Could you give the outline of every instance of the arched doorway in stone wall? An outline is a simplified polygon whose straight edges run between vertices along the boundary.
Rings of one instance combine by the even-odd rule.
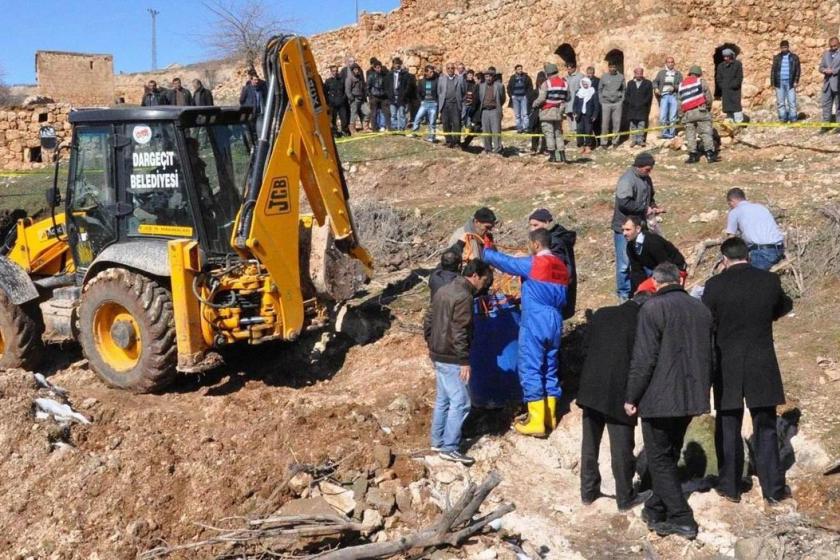
[[[562,59],[564,64],[568,64],[571,63],[577,66],[576,52],[572,46],[568,43],[563,43],[555,50],[554,54],[558,56]]]
[[[607,65],[615,64],[617,68],[619,73],[624,74],[624,54],[622,50],[618,49],[612,49],[606,54],[604,59]]]
[[[707,76],[711,75],[715,77],[714,92],[714,97],[717,99],[721,98],[721,93],[717,85],[716,74],[718,65],[723,62],[723,50],[730,49],[735,53],[736,57],[741,53],[741,51],[738,45],[734,43],[724,43],[716,48],[713,55],[713,72],[703,72]]]

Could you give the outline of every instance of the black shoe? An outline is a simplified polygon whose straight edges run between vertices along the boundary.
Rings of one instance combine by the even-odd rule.
[[[461,453],[457,451],[442,451],[439,455],[440,458],[447,461],[454,462],[462,464],[466,466],[470,466],[475,463],[475,459]]]
[[[720,161],[715,151],[710,150],[705,152],[705,156],[707,160],[708,163],[712,163]]]
[[[581,501],[583,505],[588,506],[595,502],[598,499],[605,495],[599,491],[591,496],[581,497]]]
[[[551,152],[549,156],[547,161],[550,162],[556,162],[557,160],[554,152]]]
[[[740,503],[742,497],[738,496],[732,496],[717,488],[713,490],[721,497],[730,502],[735,503]]]
[[[619,504],[617,509],[621,512],[625,512],[629,511],[638,506],[646,502],[652,495],[652,490],[648,490],[636,494],[628,503],[624,504]]]
[[[664,522],[666,518],[665,515],[646,508],[643,508],[641,512],[641,518],[646,524],[649,530],[654,530],[654,526],[659,523]]]
[[[786,485],[781,493],[778,497],[774,498],[765,498],[765,502],[769,505],[777,505],[787,500],[792,498],[792,492],[789,486]]]
[[[681,525],[673,522],[663,521],[654,524],[653,529],[658,535],[663,537],[671,535],[676,535],[692,541],[697,537],[698,529],[697,525]]]
[[[685,161],[686,164],[691,164],[699,162],[700,157],[699,154],[700,153],[692,152]]]

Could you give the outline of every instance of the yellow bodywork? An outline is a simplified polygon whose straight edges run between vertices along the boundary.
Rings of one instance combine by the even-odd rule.
[[[306,299],[301,281],[301,233],[313,226],[312,217],[321,227],[329,221],[334,238],[339,242],[355,235],[340,173],[340,164],[332,135],[326,101],[309,44],[304,38],[294,38],[285,43],[279,53],[283,84],[289,99],[289,107],[281,122],[266,167],[256,203],[250,230],[243,246],[238,247],[232,236],[231,244],[244,262],[213,277],[213,288],[208,290],[206,282],[195,282],[202,269],[200,250],[196,241],[180,239],[168,242],[179,361],[179,368],[186,369],[197,363],[208,349],[221,345],[244,341],[254,343],[275,339],[293,340],[301,334],[307,315],[316,324],[324,319],[325,311],[314,298]],[[218,306],[210,303],[225,293],[251,299],[253,305],[249,310],[238,305]],[[363,247],[352,246],[349,253],[361,262],[369,274],[372,267],[371,257]],[[301,185],[312,212],[311,217],[300,215]],[[241,211],[233,231],[238,231]]]
[[[301,270],[308,243],[301,243],[301,235],[308,235],[316,223],[322,227],[328,224],[333,238],[345,252],[362,263],[369,275],[373,265],[369,253],[358,244],[332,133],[324,91],[308,41],[296,37],[284,39],[277,63],[288,104],[284,115],[274,115],[278,128],[266,160],[248,231],[236,242],[244,212],[239,209],[230,243],[238,258],[208,263],[190,226],[141,225],[138,234],[176,236],[167,243],[179,371],[197,371],[209,360],[208,350],[237,342],[258,343],[274,339],[293,340],[307,327],[325,323],[326,309],[317,298],[317,290],[309,280],[309,269]],[[65,232],[65,213],[37,222],[27,218],[17,223],[17,240],[8,257],[33,277],[46,277],[75,272],[75,266]],[[102,307],[94,320],[99,353],[116,371],[129,370],[136,365],[143,343],[137,323],[124,308],[115,305]],[[89,244],[78,242],[76,248],[81,263],[95,260]],[[306,195],[312,215],[301,216],[301,193]],[[119,323],[121,340],[115,339],[110,326]]]
[[[65,213],[55,214],[55,221],[51,217],[36,221],[28,217],[17,221],[17,238],[14,246],[7,256],[32,276],[51,276],[76,271],[69,246],[66,242],[65,229]]]

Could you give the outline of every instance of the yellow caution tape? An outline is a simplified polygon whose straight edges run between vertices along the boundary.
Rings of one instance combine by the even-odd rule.
[[[767,128],[840,128],[840,123],[803,121],[795,123],[773,122],[736,122],[728,120],[712,122],[724,128],[746,128],[750,127]],[[571,139],[578,138],[604,139],[658,131],[669,129],[685,129],[684,124],[675,124],[668,126],[663,125],[599,135],[564,132],[562,137]],[[335,144],[339,144],[388,136],[428,136],[428,126],[421,131],[417,130],[372,132],[367,132],[337,139]],[[463,130],[459,132],[435,132],[434,138],[450,136],[481,137],[495,136],[503,138],[543,138],[543,133],[533,133],[503,132],[499,133],[473,132]]]

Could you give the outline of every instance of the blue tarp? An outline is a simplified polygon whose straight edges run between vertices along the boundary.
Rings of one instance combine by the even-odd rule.
[[[504,295],[490,295],[475,299],[474,336],[470,357],[472,373],[469,388],[473,406],[488,408],[501,407],[512,402],[522,402],[522,393],[517,373],[518,334],[521,314],[517,306],[507,301]]]

